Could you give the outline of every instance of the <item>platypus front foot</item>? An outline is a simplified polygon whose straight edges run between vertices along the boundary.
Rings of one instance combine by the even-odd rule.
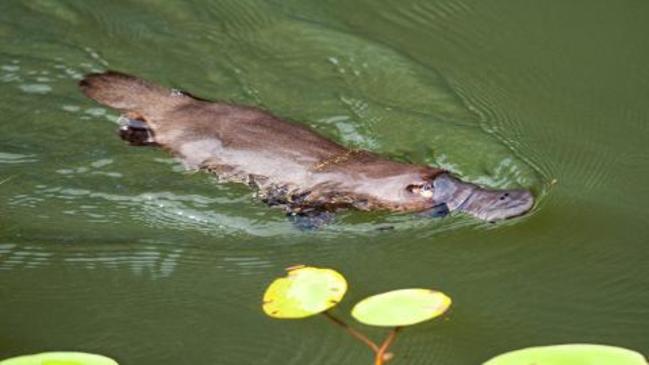
[[[307,211],[293,212],[286,213],[289,219],[298,230],[303,231],[311,231],[320,229],[334,221],[336,215],[332,212],[323,210],[311,210]]]
[[[157,144],[155,141],[154,134],[152,130],[143,119],[142,119],[128,115],[121,115],[118,121],[119,125],[118,133],[121,138],[133,146],[156,146]]]

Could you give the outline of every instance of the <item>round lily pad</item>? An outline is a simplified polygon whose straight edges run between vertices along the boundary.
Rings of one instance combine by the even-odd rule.
[[[37,354],[20,356],[0,361],[0,365],[118,365],[117,362],[107,357],[100,355],[78,352],[46,352]]]
[[[343,297],[347,289],[347,282],[341,274],[331,269],[304,266],[288,270],[287,276],[274,280],[267,289],[263,298],[263,310],[270,317],[287,319],[292,318],[302,318],[314,315],[325,311],[336,305]]]
[[[506,353],[493,358],[482,365],[519,365],[523,364],[546,365],[647,365],[647,360],[640,354],[634,351],[618,347],[601,345],[587,344],[567,344],[563,345],[558,345],[527,348]]]
[[[403,289],[388,292],[372,296],[365,299],[355,305],[352,311],[352,316],[364,324],[376,326],[397,327],[411,325],[432,319],[444,313],[449,307],[451,303],[451,299],[443,293],[427,289]]]

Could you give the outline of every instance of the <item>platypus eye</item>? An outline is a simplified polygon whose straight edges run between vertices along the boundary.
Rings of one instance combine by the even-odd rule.
[[[422,185],[420,184],[411,184],[406,187],[406,190],[411,193],[419,193],[421,190]]]
[[[413,184],[406,186],[406,190],[410,192],[410,193],[419,194],[425,197],[432,197],[433,185],[430,183],[424,183],[422,184]]]

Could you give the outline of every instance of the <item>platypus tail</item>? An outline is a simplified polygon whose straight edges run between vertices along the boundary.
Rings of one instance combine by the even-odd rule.
[[[125,112],[133,112],[144,116],[153,114],[160,112],[177,103],[178,98],[174,98],[172,90],[163,87],[146,81],[130,75],[114,71],[109,71],[102,73],[94,73],[86,75],[84,79],[79,82],[79,86],[85,95],[94,100],[109,107]]]

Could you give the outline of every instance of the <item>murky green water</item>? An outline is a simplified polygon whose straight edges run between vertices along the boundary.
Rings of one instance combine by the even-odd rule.
[[[496,353],[524,346],[565,342],[609,343],[649,353],[649,187],[649,147],[649,3],[637,1],[532,2],[528,1],[184,1],[75,1],[33,0],[0,2],[0,358],[31,352],[73,349],[108,354],[126,365],[169,364],[368,364],[372,360],[367,350],[322,319],[282,322],[265,318],[260,309],[260,297],[268,281],[296,262],[337,268],[349,278],[351,291],[338,309],[344,318],[354,302],[374,292],[419,286],[441,289],[453,297],[455,306],[445,319],[411,328],[395,343],[395,364],[477,365]],[[539,205],[531,216],[498,225],[482,224],[461,216],[438,220],[396,215],[348,213],[322,232],[302,233],[293,229],[280,211],[265,208],[244,186],[217,185],[209,175],[185,173],[164,151],[126,147],[114,134],[116,114],[81,97],[75,82],[86,72],[108,68],[126,71],[211,98],[261,106],[287,118],[302,121],[334,139],[401,159],[443,166],[468,179],[496,186],[530,186],[539,197]]]

